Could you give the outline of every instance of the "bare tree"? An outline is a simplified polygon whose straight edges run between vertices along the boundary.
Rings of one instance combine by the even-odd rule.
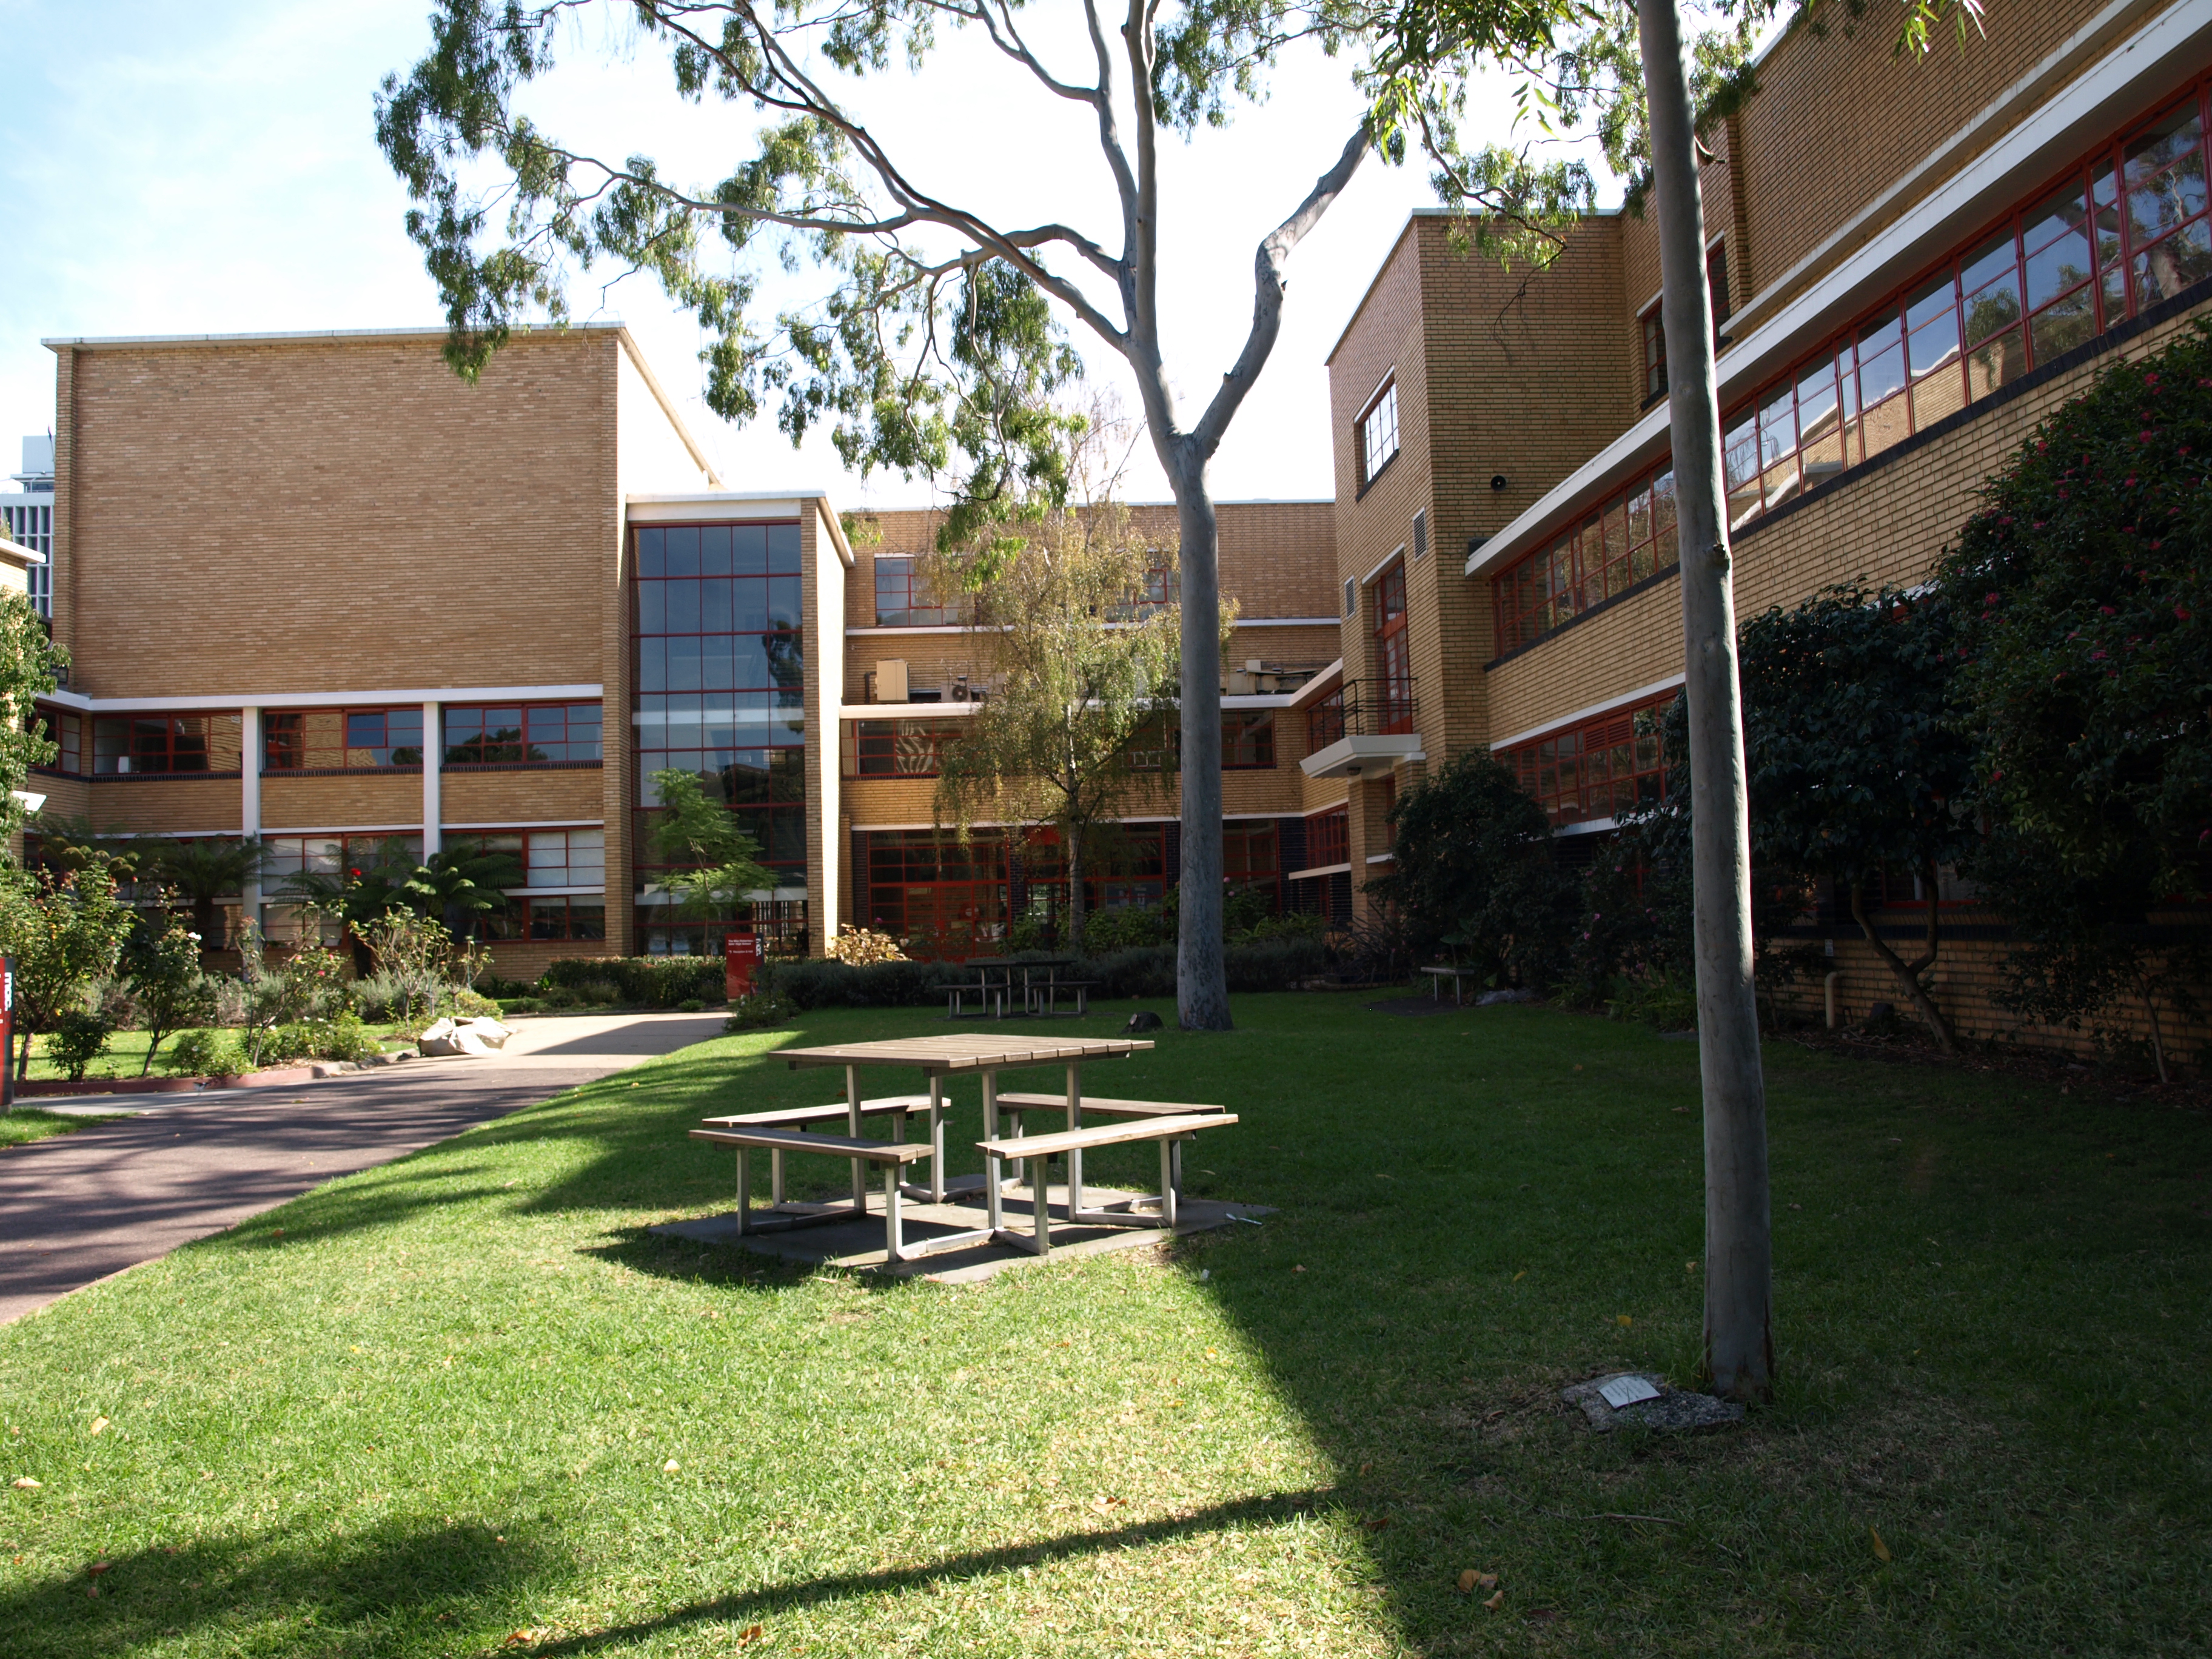
[[[1393,29],[1406,14],[1374,0],[1131,0],[1118,16],[1084,0],[1079,69],[1053,66],[1012,0],[629,0],[626,13],[669,52],[677,96],[717,99],[766,118],[725,179],[697,188],[678,185],[648,156],[607,159],[569,147],[515,109],[517,94],[550,68],[559,21],[614,0],[438,0],[431,51],[404,79],[387,77],[378,106],[378,140],[417,204],[407,220],[449,308],[448,360],[471,377],[527,315],[564,318],[567,272],[599,260],[651,271],[709,333],[708,402],[726,418],[748,419],[780,392],[779,422],[795,440],[825,419],[847,463],[941,477],[963,456],[943,546],[1032,501],[1058,507],[1066,493],[1054,394],[1080,372],[1060,325],[1068,318],[1127,364],[1178,512],[1181,546],[1183,863],[1177,1001],[1186,1027],[1224,1030],[1231,1024],[1223,960],[1218,536],[1207,467],[1271,356],[1280,330],[1287,264],[1373,149],[1402,155],[1408,132],[1447,142],[1468,67],[1482,53],[1512,62],[1542,52],[1579,0],[1468,0],[1446,37],[1420,36],[1439,69],[1407,57]],[[1194,410],[1181,405],[1163,349],[1162,185],[1173,138],[1229,119],[1233,104],[1260,99],[1280,52],[1302,41],[1341,53],[1374,103],[1348,126],[1334,159],[1259,240],[1251,262],[1252,319],[1243,341]],[[1096,235],[1053,216],[1011,224],[923,185],[848,100],[898,54],[921,70],[941,27],[974,30],[1042,94],[1087,110],[1117,222]],[[828,271],[830,292],[820,306],[754,325],[755,281],[743,261],[758,241]],[[1016,138],[1019,119],[989,97],[945,98],[944,116],[972,131],[975,155]],[[709,268],[710,236],[731,256],[730,269]]]

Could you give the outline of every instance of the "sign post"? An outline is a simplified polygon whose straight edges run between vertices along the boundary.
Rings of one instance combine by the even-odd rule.
[[[725,942],[726,994],[727,1000],[732,1003],[752,994],[754,972],[761,959],[761,942],[750,928],[741,931],[733,930],[726,935]]]
[[[14,1058],[13,1038],[15,988],[14,963],[12,957],[0,957],[0,1111],[12,1110]]]

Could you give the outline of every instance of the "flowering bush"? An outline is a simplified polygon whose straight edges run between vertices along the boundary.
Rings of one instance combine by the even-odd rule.
[[[828,942],[825,953],[830,958],[854,965],[864,965],[909,960],[902,947],[902,942],[887,934],[846,924],[838,937]]]

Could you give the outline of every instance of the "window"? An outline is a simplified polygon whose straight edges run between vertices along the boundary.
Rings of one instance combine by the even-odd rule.
[[[1397,393],[1394,379],[1387,381],[1372,398],[1357,422],[1360,463],[1361,488],[1371,483],[1400,450]]]
[[[264,716],[264,770],[270,772],[301,770],[366,770],[420,767],[422,760],[422,710],[419,704],[394,708],[349,708],[270,713]]]
[[[1231,891],[1258,891],[1267,896],[1273,908],[1280,909],[1280,861],[1279,827],[1273,821],[1227,821],[1223,829],[1224,883]]]
[[[510,705],[497,707],[454,705],[442,709],[444,766],[558,764],[600,762],[603,757],[603,705],[594,702]]]
[[[1498,758],[1517,775],[1522,787],[1543,806],[1554,826],[1621,817],[1638,805],[1656,804],[1665,793],[1665,774],[1660,739],[1663,720],[1676,695],[1672,693],[1640,708],[1613,713],[1571,730],[1501,753]]]
[[[1393,772],[1381,779],[1378,810],[1381,818],[1385,851],[1395,851],[1396,825],[1389,815],[1395,808],[1398,797],[1397,778]]]
[[[527,937],[532,940],[605,940],[606,934],[605,899],[566,896],[528,898],[524,921]]]
[[[94,718],[94,775],[204,774],[235,774],[241,769],[242,723],[240,714],[207,715],[145,715]]]
[[[1345,692],[1341,687],[1317,701],[1308,709],[1308,753],[1316,752],[1342,739],[1346,736]]]
[[[641,888],[661,872],[650,851],[657,793],[653,774],[672,769],[697,775],[706,793],[732,812],[784,886],[805,884],[804,649],[801,620],[800,532],[795,522],[641,526],[636,530],[635,635],[637,692],[630,712],[638,764],[637,878]],[[655,923],[647,935],[648,951],[712,945],[726,925]]]
[[[876,624],[882,627],[955,625],[963,620],[958,606],[936,604],[927,585],[915,570],[916,561],[913,556],[878,555],[874,560]]]
[[[1008,897],[1006,848],[1003,830],[976,830],[963,844],[954,834],[930,830],[870,831],[866,836],[868,925],[908,941],[910,955],[957,959],[995,950],[1005,939]]]
[[[1583,612],[1678,562],[1674,483],[1670,469],[1662,467],[1606,502],[1579,526],[1559,536],[1549,547],[1515,563],[1492,580],[1497,647],[1500,655],[1533,641]]]
[[[1346,863],[1349,858],[1349,807],[1341,805],[1312,816],[1307,818],[1307,868],[1311,869]]]
[[[1139,621],[1146,615],[1180,601],[1179,574],[1175,565],[1175,553],[1151,553],[1142,589],[1129,593],[1121,602],[1109,607],[1108,620],[1120,622]]]
[[[422,861],[420,835],[373,835],[278,836],[263,837],[268,857],[264,876],[264,889],[272,891],[281,887],[287,877],[301,873],[351,876],[387,861],[413,867]]]
[[[1226,712],[1222,718],[1222,764],[1224,769],[1272,769],[1276,764],[1273,711],[1249,712]]]
[[[1401,561],[1392,563],[1376,580],[1376,659],[1382,701],[1377,731],[1386,733],[1410,732],[1413,728],[1413,678],[1407,629],[1407,609],[1404,563]]]
[[[959,738],[965,726],[961,720],[878,720],[846,723],[844,746],[844,775],[850,777],[934,777],[939,774],[943,752]]]
[[[46,556],[46,563],[27,567],[26,573],[27,594],[39,616],[51,620],[52,572],[52,496],[46,495],[34,501],[0,502],[0,532],[18,544]]]
[[[1648,404],[1666,395],[1668,390],[1662,303],[1655,301],[1640,317],[1644,368],[1644,402]],[[1716,241],[1709,251],[1706,262],[1708,295],[1713,320],[1716,349],[1719,349],[1723,329],[1731,313],[1724,241]]]
[[[83,719],[77,714],[39,703],[28,724],[33,731],[43,724],[47,738],[57,745],[58,754],[45,769],[70,775],[82,775],[83,769],[82,748]]]

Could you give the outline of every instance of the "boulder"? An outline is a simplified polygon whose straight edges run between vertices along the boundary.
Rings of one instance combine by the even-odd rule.
[[[459,1019],[441,1018],[423,1031],[416,1044],[421,1054],[426,1056],[481,1056],[501,1048],[512,1032],[498,1020],[476,1016]]]

